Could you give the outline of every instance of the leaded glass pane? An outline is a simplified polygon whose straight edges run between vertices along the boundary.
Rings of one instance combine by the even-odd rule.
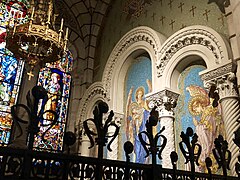
[[[48,92],[49,99],[46,103],[45,110],[51,110],[56,111],[59,117],[56,124],[50,129],[53,118],[51,113],[44,114],[44,119],[39,123],[40,128],[40,132],[38,134],[35,138],[34,147],[35,150],[46,150],[56,152],[62,151],[63,141],[63,137],[65,129],[66,118],[67,114],[68,102],[70,86],[71,78],[69,74],[62,71],[56,68],[56,62],[51,68],[49,63],[48,66],[50,67],[46,67],[40,70],[38,84],[39,86],[43,86]],[[43,137],[45,140],[44,142]]]
[[[9,1],[1,1],[0,6],[0,146],[4,146],[9,143],[12,121],[10,110],[11,106],[15,104],[17,101],[18,94],[24,65],[23,61],[14,57],[14,54],[5,48],[6,44],[5,40],[6,34],[6,28],[9,24],[11,27],[14,23],[14,19],[17,20],[17,23],[24,23],[26,20],[27,9],[29,6],[28,1]]]

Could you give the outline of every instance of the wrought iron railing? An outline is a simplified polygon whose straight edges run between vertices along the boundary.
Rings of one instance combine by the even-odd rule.
[[[182,140],[179,145],[186,162],[191,165],[191,171],[183,171],[177,169],[178,154],[173,151],[170,156],[172,163],[172,169],[166,169],[156,163],[156,158],[161,159],[161,154],[168,140],[162,134],[164,127],[154,136],[153,133],[153,127],[157,125],[158,114],[154,107],[151,112],[149,119],[146,124],[146,131],[140,132],[138,136],[145,150],[147,155],[152,157],[152,164],[139,164],[130,162],[130,155],[133,151],[133,147],[132,143],[128,141],[124,144],[124,148],[126,157],[126,161],[109,160],[103,158],[103,149],[105,145],[110,152],[111,150],[111,144],[117,136],[119,128],[112,119],[114,115],[112,110],[103,124],[103,114],[108,112],[108,107],[106,103],[100,102],[93,111],[95,118],[86,120],[83,124],[84,129],[91,142],[90,148],[97,144],[98,146],[98,157],[96,158],[73,155],[66,153],[52,153],[36,151],[31,150],[33,142],[28,142],[28,147],[19,148],[18,146],[8,147],[0,147],[0,179],[61,179],[82,180],[86,179],[91,180],[150,180],[206,180],[204,179],[212,180],[239,179],[239,177],[230,177],[227,173],[231,159],[231,154],[228,150],[228,144],[220,135],[215,141],[215,147],[213,151],[215,158],[224,175],[218,175],[212,174],[211,169],[212,162],[210,158],[206,158],[206,166],[208,170],[208,174],[195,172],[195,165],[198,165],[198,159],[201,152],[201,147],[198,143],[198,137],[191,128],[187,128],[187,132],[182,132],[180,136]],[[35,107],[29,106],[30,110],[24,106],[28,113],[30,118],[27,131],[28,137],[32,137],[27,141],[33,141],[34,135],[38,132],[37,123],[33,123],[35,117],[39,122],[39,118],[43,117],[44,112],[40,114],[36,110],[39,99],[47,97],[40,94],[47,94],[43,89],[39,89],[39,94],[33,94],[34,101],[29,100],[28,105],[35,101]],[[235,132],[235,137],[234,141],[239,148],[240,146],[240,130]],[[13,117],[21,122],[16,113],[18,107],[16,104],[12,110]],[[90,120],[96,127],[96,132],[91,130],[87,125]],[[238,175],[240,174],[240,156],[235,168]],[[111,135],[107,134],[109,126],[115,127],[115,132]],[[64,143],[67,145],[72,145],[76,138],[72,137],[70,143]],[[142,138],[144,134],[148,139],[147,141]],[[97,135],[97,138],[92,138]]]
[[[19,149],[15,149],[2,147],[0,150],[1,161],[0,162],[0,179],[21,179],[25,180],[30,179],[59,179],[64,180],[68,179],[81,180],[87,179],[91,180],[95,179],[114,180],[125,180],[129,179],[136,180],[150,180],[153,175],[155,179],[161,179],[165,180],[176,179],[186,180],[191,179],[191,172],[178,170],[168,169],[163,168],[159,165],[155,165],[155,174],[152,174],[153,170],[152,164],[139,164],[128,162],[112,160],[102,159],[87,157],[63,154],[50,153]],[[203,180],[208,179],[218,180],[222,180],[226,179],[224,176],[216,175],[212,175],[210,179],[210,174],[199,173],[195,172],[195,179]],[[102,177],[97,177],[97,166],[99,166],[99,170],[101,171]],[[238,180],[238,177],[229,177],[228,175],[227,179]]]

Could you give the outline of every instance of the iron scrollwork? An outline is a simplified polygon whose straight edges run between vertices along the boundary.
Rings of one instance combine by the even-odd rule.
[[[96,144],[99,145],[99,149],[106,145],[108,137],[109,138],[111,138],[110,142],[108,143],[107,148],[109,151],[113,151],[112,150],[110,147],[112,143],[117,136],[119,132],[119,128],[112,119],[114,115],[113,111],[110,111],[110,112],[106,121],[105,120],[105,124],[103,124],[103,114],[108,112],[109,109],[107,103],[101,101],[95,108],[93,112],[94,116],[94,118],[92,118],[88,119],[83,122],[83,126],[86,134],[88,137],[90,141],[91,145],[89,148],[89,149],[93,147],[94,145],[94,140],[92,136],[97,136],[97,138],[95,140]],[[108,135],[108,129],[111,125],[112,126],[116,128],[115,131],[112,135]],[[94,132],[88,125],[89,121],[90,122],[94,123],[97,133]],[[101,149],[101,153],[98,154],[98,156],[102,158],[103,154]]]
[[[198,165],[199,166],[198,160],[200,156],[202,148],[197,142],[198,140],[198,135],[195,133],[194,133],[192,128],[190,127],[188,127],[185,134],[182,130],[180,137],[182,138],[182,141],[179,143],[180,149],[186,161],[185,160],[185,164],[189,163],[190,161],[191,167],[191,172],[194,173],[195,171],[195,161],[197,166]],[[191,141],[190,139],[191,137]]]
[[[215,148],[211,151],[213,151],[214,158],[215,158],[217,162],[219,167],[218,168],[219,170],[222,166],[223,174],[226,178],[227,176],[227,169],[230,170],[229,163],[230,165],[231,157],[231,153],[228,149],[228,142],[225,140],[224,139],[222,135],[219,135],[218,138],[216,138],[214,142]]]
[[[161,154],[167,143],[167,139],[164,135],[160,134],[165,130],[165,127],[162,127],[162,128],[154,137],[153,132],[153,126],[156,126],[158,121],[158,113],[156,110],[156,108],[153,108],[150,114],[150,116],[147,122],[146,123],[146,131],[143,131],[138,134],[139,138],[140,141],[142,145],[146,152],[146,156],[144,157],[148,157],[151,153],[152,155],[152,164],[156,165],[156,156],[158,153],[158,158],[161,159],[162,159]],[[143,137],[144,136],[146,136],[148,140],[149,141],[145,141]],[[162,139],[161,143],[159,146],[158,143],[159,139]]]
[[[18,128],[20,133],[16,136],[16,141],[23,133],[20,123],[27,125],[28,141],[28,149],[32,149],[33,148],[34,136],[38,133],[40,129],[39,126],[39,122],[41,126],[49,126],[46,130],[42,135],[42,140],[45,141],[44,137],[49,130],[57,123],[58,116],[57,112],[56,112],[52,110],[45,110],[45,106],[48,100],[47,90],[40,86],[34,86],[32,89],[31,94],[29,90],[26,97],[27,101],[27,105],[21,104],[17,104],[12,106],[11,109],[11,113],[13,120],[16,125],[16,128]],[[52,122],[49,124],[44,124],[45,116],[45,115],[50,113],[52,116]],[[42,102],[41,106],[39,106],[40,102]]]

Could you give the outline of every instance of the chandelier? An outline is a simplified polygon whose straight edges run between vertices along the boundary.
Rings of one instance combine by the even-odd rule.
[[[55,30],[55,23],[56,15],[53,14],[53,0],[36,0],[36,2],[32,0],[29,10],[28,19],[27,23],[20,24],[18,18],[22,14],[17,14],[13,17],[17,17],[17,18],[8,20],[14,22],[14,26],[10,26],[11,22],[8,23],[9,25],[7,29],[6,46],[9,50],[13,52],[16,58],[23,58],[26,63],[30,65],[29,81],[33,75],[33,68],[37,65],[43,66],[42,65],[60,60],[66,54],[68,38],[68,27],[65,33],[63,31],[63,18],[61,21],[60,30],[58,31]]]

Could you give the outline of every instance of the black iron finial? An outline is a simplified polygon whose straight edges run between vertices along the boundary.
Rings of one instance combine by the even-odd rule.
[[[104,175],[102,167],[101,162],[103,158],[103,147],[106,146],[108,138],[111,138],[110,142],[108,143],[107,148],[110,151],[112,151],[110,147],[112,143],[117,136],[119,131],[119,128],[112,119],[114,115],[113,111],[110,111],[109,115],[104,124],[103,123],[103,114],[107,113],[109,109],[109,108],[106,102],[100,101],[93,111],[94,118],[92,118],[88,119],[83,122],[83,126],[84,130],[90,141],[91,145],[89,149],[93,147],[94,143],[93,136],[97,136],[97,138],[95,138],[95,142],[98,146],[98,164],[96,167],[95,172],[95,178],[98,179],[102,179]],[[108,135],[108,128],[112,126],[115,127],[115,131],[112,135]],[[88,126],[91,121],[95,126],[96,128],[96,133],[92,130]],[[104,173],[109,173],[105,169]],[[106,177],[108,175],[106,174],[105,174]]]
[[[15,123],[20,131],[20,133],[16,138],[16,139],[21,136],[22,136],[23,131],[19,123],[28,124],[27,132],[28,134],[28,149],[32,150],[33,147],[34,137],[39,131],[40,130],[39,126],[39,122],[43,122],[45,115],[50,113],[52,116],[52,120],[51,124],[48,124],[40,123],[41,126],[48,126],[47,130],[42,134],[42,140],[45,141],[44,137],[49,130],[57,123],[58,116],[57,112],[56,112],[52,110],[45,110],[45,106],[48,100],[47,90],[45,89],[41,86],[34,86],[31,91],[31,94],[29,90],[26,97],[27,101],[27,105],[21,104],[17,104],[12,106],[11,109],[11,114]],[[39,106],[40,102],[41,101],[42,101],[41,106]],[[24,117],[25,119],[22,118]]]
[[[228,142],[225,140],[224,139],[222,135],[219,135],[218,138],[216,138],[214,142],[215,146],[216,147],[212,150],[213,152],[214,158],[215,158],[217,162],[219,167],[218,168],[219,170],[222,166],[223,174],[226,178],[227,176],[227,169],[230,170],[229,163],[230,165],[231,157],[231,153],[228,149]]]
[[[128,141],[124,143],[124,148],[126,159],[126,164],[124,174],[126,176],[124,176],[126,180],[131,178],[129,178],[130,176],[130,169],[129,165],[130,161],[130,157],[129,155],[133,152],[133,148],[134,148],[132,143],[129,141]]]
[[[162,127],[162,128],[154,137],[153,132],[153,126],[156,126],[158,121],[158,113],[154,107],[150,114],[150,116],[147,122],[146,123],[146,131],[143,131],[138,134],[139,138],[139,139],[147,154],[145,157],[148,157],[151,153],[152,155],[152,164],[156,165],[156,155],[158,154],[159,159],[162,159],[161,154],[166,145],[167,141],[167,139],[164,135],[160,134],[165,130],[165,127]],[[160,145],[158,145],[158,141],[161,137],[162,140]],[[146,136],[148,140],[149,141],[145,141],[143,137],[144,136]]]
[[[172,179],[174,180],[177,179],[176,174],[177,164],[178,158],[178,154],[174,151],[172,151],[170,155],[171,161],[173,168],[173,175]]]
[[[233,140],[236,145],[240,148],[240,128],[238,128],[237,131],[234,132],[235,138]],[[238,175],[239,178],[240,176],[240,154],[238,157],[238,161],[235,165],[235,170]]]
[[[130,155],[133,151],[133,144],[129,141],[128,141],[124,143],[124,149],[127,163],[128,162],[130,162],[130,158],[129,153]]]
[[[84,130],[90,141],[91,145],[89,148],[89,149],[93,147],[94,145],[94,143],[93,136],[97,136],[97,138],[95,138],[95,142],[98,146],[98,158],[102,159],[103,157],[103,147],[106,145],[108,137],[109,138],[111,138],[110,142],[108,143],[107,148],[110,151],[112,151],[110,147],[112,145],[111,144],[117,136],[119,131],[119,128],[112,119],[114,115],[113,111],[110,111],[110,112],[107,119],[103,125],[103,114],[107,113],[109,109],[107,103],[100,101],[93,111],[94,117],[86,120],[83,123]],[[88,127],[88,122],[93,122],[96,128],[96,133]],[[115,127],[115,132],[112,134],[114,135],[108,135],[108,128],[111,126]]]
[[[212,178],[212,170],[211,172],[212,161],[210,157],[207,157],[205,160],[206,165],[208,172],[209,176],[209,180],[213,179]]]
[[[190,127],[188,127],[185,134],[182,130],[180,137],[182,138],[182,141],[178,144],[180,145],[180,149],[182,152],[186,160],[185,164],[187,164],[189,161],[191,165],[191,170],[193,176],[195,172],[195,162],[197,166],[198,164],[199,166],[198,160],[200,156],[202,148],[197,142],[198,141],[198,137],[196,133],[194,133],[192,128]],[[187,149],[184,148],[184,143],[185,145]],[[189,139],[192,138],[192,140]]]

